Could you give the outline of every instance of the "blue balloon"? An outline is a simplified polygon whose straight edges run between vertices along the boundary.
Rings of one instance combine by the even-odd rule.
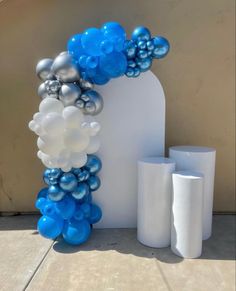
[[[92,77],[92,82],[98,85],[103,85],[109,82],[110,78],[102,73],[100,70],[97,70],[96,73],[96,75]]]
[[[98,176],[91,175],[89,179],[88,178],[87,182],[91,191],[95,191],[100,187],[101,183],[101,182]]]
[[[88,28],[83,34],[81,39],[82,45],[87,54],[91,55],[92,56],[100,56],[102,53],[101,48],[101,44],[104,39],[103,34],[100,29],[94,28]]]
[[[44,208],[48,202],[48,200],[46,198],[42,197],[41,197],[37,199],[35,203],[35,207],[40,210],[41,214]]]
[[[78,207],[74,213],[73,218],[78,221],[80,221],[84,219],[85,219],[85,217],[84,212],[80,209]]]
[[[112,42],[108,40],[104,40],[103,42],[102,40],[101,46],[101,50],[104,54],[108,54],[112,52],[114,48],[114,46]]]
[[[77,174],[78,182],[82,182],[86,181],[89,177],[90,175],[89,171],[85,169],[81,169],[81,171]]]
[[[44,188],[42,189],[41,189],[37,195],[37,199],[43,197],[43,198],[47,198],[48,192],[48,188]]]
[[[85,183],[79,183],[77,187],[75,189],[71,194],[76,200],[80,200],[84,198],[87,194],[88,196],[89,190],[89,188],[87,184]]]
[[[81,43],[81,39],[82,35],[80,34],[76,34],[71,37],[67,43],[67,49],[70,54],[77,58],[84,53],[84,51]]]
[[[88,56],[84,54],[80,56],[79,59],[79,65],[80,67],[85,69],[87,65],[86,62],[87,62],[87,58]]]
[[[134,77],[138,77],[139,76],[141,72],[139,68],[135,67],[134,70]]]
[[[153,40],[148,41],[146,42],[146,46],[148,51],[153,51],[154,47],[154,43]]]
[[[104,37],[114,44],[114,46],[117,51],[121,51],[123,48],[124,42],[126,38],[126,33],[124,29],[119,23],[115,22],[107,22],[109,23],[105,23],[102,27],[102,30]]]
[[[55,219],[56,219],[58,215],[57,215],[55,207],[55,203],[51,201],[47,201],[49,202],[43,207],[41,212],[42,212],[43,215],[51,217],[55,217]]]
[[[96,206],[98,205],[92,204],[90,206],[91,208],[89,220],[90,224],[92,224],[96,223],[100,220],[102,216],[102,212],[100,208],[101,207]]]
[[[140,50],[145,50],[147,47],[147,42],[145,41],[139,41],[137,45]]]
[[[79,175],[82,171],[82,169],[80,168],[72,168],[72,172],[75,176]]]
[[[88,155],[87,161],[84,167],[91,173],[89,174],[94,174],[98,173],[101,169],[102,167],[102,163],[100,159],[95,155]]]
[[[48,185],[50,185],[50,181],[51,175],[50,177],[51,171],[51,169],[47,169],[44,171],[43,178],[44,182]]]
[[[84,203],[88,203],[88,204],[92,203],[92,194],[90,192],[84,197],[83,201]]]
[[[57,185],[51,185],[48,189],[48,198],[53,201],[58,201],[62,200],[66,193]]]
[[[86,67],[92,69],[96,68],[98,64],[98,58],[94,56],[89,56],[88,58],[87,56],[86,63]]]
[[[87,218],[90,217],[91,211],[91,209],[90,204],[86,203],[84,203],[80,205],[80,210],[85,214],[83,215]]]
[[[134,60],[128,60],[128,69],[130,67],[131,68],[135,68],[136,66],[136,64]]]
[[[151,37],[151,34],[148,28],[141,26],[140,27],[136,27],[132,34],[132,39],[137,42],[142,41],[149,41]]]
[[[167,39],[163,38],[165,37],[157,36],[159,37],[155,37],[153,41],[154,45],[154,49],[152,53],[152,56],[155,58],[159,59],[164,57],[168,54],[170,47],[170,45]]]
[[[65,173],[61,176],[59,184],[61,188],[65,191],[70,192],[74,191],[77,186],[77,179],[75,175],[71,173]]]
[[[54,168],[50,169],[50,178],[58,179],[61,175],[62,174],[62,170],[58,168]]]
[[[137,55],[140,59],[144,59],[148,57],[148,53],[147,50],[139,50],[137,54]]]
[[[140,59],[138,66],[139,64],[139,67],[141,72],[145,72],[145,71],[149,70],[152,64],[152,59],[149,57],[146,58],[141,60]]]
[[[131,59],[135,57],[137,48],[135,42],[132,40],[127,40],[125,43],[124,48],[124,52],[129,60],[130,59]]]
[[[54,239],[61,234],[63,227],[63,220],[58,219],[46,216],[43,216],[39,219],[37,227],[40,234],[45,237],[50,239]]]
[[[89,237],[91,232],[91,228],[90,225],[87,220],[84,220],[76,222],[73,219],[73,222],[69,222],[65,224],[62,234],[65,241],[70,244],[75,245],[79,245],[85,242]]]
[[[121,76],[125,73],[127,66],[127,59],[123,53],[119,52],[113,52],[107,55],[102,55],[100,58],[99,67],[102,72],[108,77],[111,78],[115,78]]]
[[[130,67],[128,67],[125,74],[127,77],[134,77],[134,68]]]
[[[76,203],[75,203],[74,199],[69,196],[65,196],[62,200],[56,203],[55,202],[55,207],[56,211],[62,218],[66,220],[66,219],[70,219],[73,215],[75,211],[76,207]]]

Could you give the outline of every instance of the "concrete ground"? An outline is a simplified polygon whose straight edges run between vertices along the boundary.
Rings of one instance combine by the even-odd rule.
[[[74,247],[67,245],[60,239],[54,242],[43,238],[36,232],[36,223],[39,216],[29,215],[0,218],[0,291],[34,290],[57,291],[83,290],[90,291],[96,290],[141,291],[177,290],[181,291],[204,290],[208,291],[215,290],[235,290],[235,216],[214,216],[213,235],[210,240],[203,242],[203,253],[200,259],[185,260],[172,254],[169,248],[159,249],[148,248],[140,244],[136,239],[136,229],[116,229],[94,230],[90,240],[82,246]]]

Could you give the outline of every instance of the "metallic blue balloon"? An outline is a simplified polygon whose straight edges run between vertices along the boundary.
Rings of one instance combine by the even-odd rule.
[[[148,50],[151,51],[154,49],[154,44],[153,40],[149,40],[151,41],[147,41],[146,45]]]
[[[75,176],[79,175],[82,171],[82,169],[80,168],[72,168],[72,172]]]
[[[149,53],[145,50],[139,50],[137,54],[137,55],[140,59],[144,59],[147,58],[148,54]]]
[[[38,223],[37,227],[40,234],[45,237],[50,239],[54,239],[61,234],[63,227],[63,220],[60,219],[55,217],[42,216],[39,220]]]
[[[140,27],[136,27],[132,34],[132,39],[137,42],[142,41],[149,41],[151,37],[151,34],[148,28],[141,26]]]
[[[70,192],[74,191],[77,186],[77,179],[75,175],[71,173],[65,173],[61,176],[59,184],[61,188],[65,191]]]
[[[136,64],[134,60],[128,60],[128,67],[133,68],[137,67],[136,66]]]
[[[50,179],[51,175],[50,177],[51,169],[47,169],[44,171],[43,178],[44,182],[48,185],[50,185]]]
[[[104,39],[103,33],[102,33],[100,29],[94,28],[90,28],[86,30],[85,31],[81,38],[82,47],[83,47],[85,52],[89,55],[94,56],[100,56],[102,53],[101,48],[101,44]]]
[[[85,183],[79,183],[77,187],[75,189],[71,194],[76,200],[80,200],[84,198],[85,196],[89,194],[89,188],[87,184]]]
[[[139,63],[139,67],[141,72],[145,72],[145,71],[149,70],[152,64],[152,59],[149,57],[146,58],[140,61],[142,62]]]
[[[49,185],[48,192],[48,198],[53,201],[59,201],[63,199],[63,197],[67,194],[57,185],[51,185],[50,187]]]
[[[95,191],[100,187],[101,183],[101,182],[98,176],[91,175],[89,179],[88,178],[87,182],[91,191]]]
[[[55,202],[55,207],[56,211],[62,218],[66,220],[66,219],[70,219],[73,215],[75,211],[76,207],[76,204],[73,198],[69,196],[65,196],[62,200],[56,203]]]
[[[139,76],[141,72],[139,68],[135,67],[137,68],[134,68],[134,77],[138,77]]]
[[[48,192],[48,188],[44,188],[42,189],[41,189],[37,195],[37,199],[43,197],[43,198],[47,198]]]
[[[54,168],[50,169],[50,178],[58,179],[61,175],[62,174],[62,170],[58,168]]]
[[[89,237],[91,232],[91,228],[90,225],[87,220],[83,220],[75,222],[75,220],[73,220],[73,221],[65,223],[62,234],[65,241],[70,244],[73,245],[79,245],[83,243],[88,240]]]
[[[157,37],[155,37],[153,41],[154,43],[154,49],[152,55],[155,58],[159,59],[164,57],[168,54],[170,47],[168,40],[163,37],[159,36]]]
[[[100,208],[101,207],[96,206],[98,205],[92,204],[90,205],[90,209],[91,207],[89,220],[90,224],[98,223],[97,222],[101,219],[102,215],[102,212]]]
[[[94,174],[98,173],[101,169],[102,167],[102,163],[100,159],[95,155],[88,155],[87,161],[84,167],[91,173],[89,174]]]
[[[134,77],[134,68],[128,67],[126,73],[124,74],[128,77]]]
[[[91,209],[90,204],[86,203],[84,203],[80,205],[80,210],[85,214],[83,215],[87,218],[90,217],[91,211]]]
[[[58,179],[56,178],[50,178],[49,181],[49,185],[54,185],[58,184]]]
[[[121,52],[113,52],[107,55],[102,55],[100,58],[99,63],[99,67],[102,73],[109,78],[115,78],[121,76],[125,73],[127,66],[127,59],[125,55]]]
[[[127,40],[125,43],[124,48],[124,52],[129,60],[130,59],[131,59],[135,57],[136,53],[136,45],[134,41],[132,40]]]
[[[139,41],[137,45],[140,50],[145,50],[147,47],[147,42],[145,41]]]
[[[85,181],[89,178],[90,174],[88,170],[86,169],[81,169],[81,172],[77,174],[78,182],[83,182]]]

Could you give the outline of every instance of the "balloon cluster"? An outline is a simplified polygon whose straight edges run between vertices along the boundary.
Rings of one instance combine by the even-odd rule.
[[[169,44],[168,40],[163,37],[159,36],[151,38],[151,34],[148,28],[140,26],[135,29],[132,34],[132,39],[126,41],[125,46],[124,52],[128,60],[128,65],[125,74],[128,77],[138,77],[142,71],[143,72],[148,71],[151,67],[153,59],[159,59],[165,57],[169,51]]]
[[[46,169],[43,176],[44,182],[49,186],[41,190],[38,195],[35,205],[40,211],[42,215],[38,222],[38,230],[41,235],[47,238],[54,239],[60,235],[62,235],[65,241],[71,244],[76,245],[83,243],[87,240],[91,232],[92,225],[100,220],[102,216],[101,210],[97,205],[92,202],[92,191],[96,191],[100,185],[100,180],[97,174],[101,169],[102,164],[99,158],[94,155],[89,155],[87,162],[83,168],[74,168],[69,172],[64,172],[58,168]]]
[[[113,22],[109,22],[104,24],[101,28],[90,28],[86,30],[81,34],[72,35],[67,44],[67,49],[69,53],[73,58],[78,67],[81,74],[85,80],[89,80],[94,83],[100,85],[106,84],[111,78],[116,78],[125,75],[129,77],[138,77],[140,73],[149,70],[152,64],[152,58],[162,58],[169,52],[169,44],[167,40],[160,36],[152,38],[149,30],[145,27],[138,27],[133,31],[131,40],[126,40],[126,33],[124,29],[119,23]]]
[[[81,109],[84,114],[96,115],[96,114],[100,113],[103,107],[103,100],[101,95],[93,89],[93,84],[86,80],[80,78],[80,72],[75,59],[67,52],[62,52],[54,60],[48,58],[40,60],[36,67],[36,72],[39,78],[44,81],[38,88],[38,95],[43,99],[50,97],[53,98],[58,99],[62,102],[64,106],[69,106],[73,105]]]
[[[54,98],[44,98],[39,105],[39,112],[35,113],[32,120],[29,124],[29,128],[38,135],[37,145],[39,149],[38,156],[46,167],[51,168],[61,168],[64,172],[68,172],[74,167],[78,168],[84,166],[87,161],[87,154],[93,154],[99,149],[100,141],[97,135],[100,129],[100,125],[91,117],[86,117],[79,108],[73,105],[65,107],[61,101]]]

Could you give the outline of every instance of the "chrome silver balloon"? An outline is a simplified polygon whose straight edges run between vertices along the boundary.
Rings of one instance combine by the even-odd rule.
[[[100,113],[102,111],[103,107],[103,99],[101,95],[97,92],[93,90],[87,90],[81,95],[80,99],[84,101],[85,102],[85,106],[83,110],[84,114],[91,115],[96,115]]]
[[[38,87],[38,91],[37,92],[39,96],[43,99],[48,98],[46,97],[50,97],[49,96],[46,89],[45,83],[44,83],[40,84],[40,86]]]
[[[54,61],[52,67],[52,71],[55,75],[58,80],[65,82],[74,82],[79,80],[80,79],[80,75],[75,63],[74,62],[72,56],[65,52],[63,52],[63,53],[57,56]]]
[[[54,77],[52,72],[51,69],[53,63],[53,59],[47,58],[46,58],[39,61],[36,67],[36,73],[38,77],[42,80],[44,80],[53,79]]]
[[[84,90],[90,90],[94,88],[94,84],[86,80],[82,79],[80,79],[79,83],[80,81],[80,87]]]
[[[85,102],[81,99],[80,98],[76,100],[75,105],[77,108],[82,109],[85,107]]]
[[[63,103],[66,106],[74,105],[76,100],[80,97],[81,93],[81,90],[79,86],[73,83],[64,83],[61,87],[60,91],[59,92],[59,98]]]
[[[61,87],[61,85],[60,81],[56,80],[46,80],[45,82],[45,86],[48,94],[49,96],[54,98],[58,98],[59,91]]]

